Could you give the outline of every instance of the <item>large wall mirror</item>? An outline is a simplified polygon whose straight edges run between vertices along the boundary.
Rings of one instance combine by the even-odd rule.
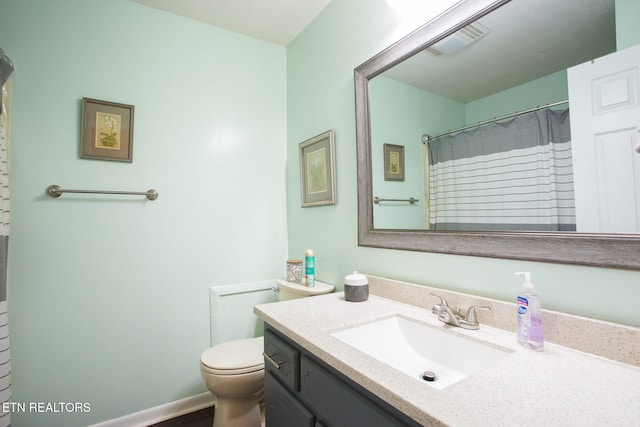
[[[360,246],[567,263],[640,270],[640,84],[640,45],[623,41],[640,39],[637,28],[616,28],[616,0],[467,0],[461,2],[355,69],[358,182],[358,233]]]

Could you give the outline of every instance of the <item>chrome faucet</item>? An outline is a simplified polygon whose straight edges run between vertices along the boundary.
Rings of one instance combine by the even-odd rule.
[[[476,309],[480,309],[491,310],[489,306],[472,306],[468,308],[465,316],[460,315],[458,310],[453,310],[442,296],[432,293],[430,294],[437,297],[440,299],[440,303],[436,304],[432,307],[432,313],[437,316],[438,320],[451,325],[468,329],[472,329],[474,330],[479,329],[479,323],[475,314]]]
[[[430,293],[430,295],[434,296],[440,299],[440,303],[439,304],[435,304],[432,308],[432,313],[437,316],[442,312],[446,310],[450,310],[450,308],[445,298],[439,295],[434,293]]]

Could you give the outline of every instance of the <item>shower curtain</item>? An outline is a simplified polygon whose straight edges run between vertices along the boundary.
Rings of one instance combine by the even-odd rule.
[[[10,401],[11,393],[11,378],[9,350],[8,318],[7,311],[7,261],[9,230],[9,192],[8,159],[8,142],[9,134],[8,130],[9,122],[8,118],[9,110],[9,87],[8,80],[13,70],[13,66],[9,58],[5,56],[3,51],[0,47],[0,172],[0,405]],[[10,426],[10,412],[0,412],[0,427]]]
[[[554,110],[547,108],[517,116],[507,121],[485,125],[472,130],[430,139],[428,143],[429,165],[429,227],[434,230],[507,230],[530,231],[575,231],[575,210],[569,116],[569,110]]]

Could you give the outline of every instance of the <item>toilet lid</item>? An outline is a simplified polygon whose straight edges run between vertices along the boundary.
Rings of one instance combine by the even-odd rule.
[[[202,353],[201,358],[201,363],[207,367],[214,370],[232,371],[245,370],[250,371],[260,369],[264,367],[264,360],[262,355],[263,349],[263,337],[256,337],[258,338],[245,339],[226,342],[216,345]]]

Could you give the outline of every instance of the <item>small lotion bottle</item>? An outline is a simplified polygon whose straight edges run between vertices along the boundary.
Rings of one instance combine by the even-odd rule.
[[[305,253],[305,285],[311,287],[315,287],[315,257],[313,249],[308,249]]]
[[[517,313],[518,319],[517,334],[517,340],[520,345],[538,351],[543,351],[544,347],[544,343],[541,306],[540,297],[535,293],[533,284],[531,282],[531,272],[519,272],[515,275],[525,275],[525,281],[522,286],[522,290],[517,298]]]

